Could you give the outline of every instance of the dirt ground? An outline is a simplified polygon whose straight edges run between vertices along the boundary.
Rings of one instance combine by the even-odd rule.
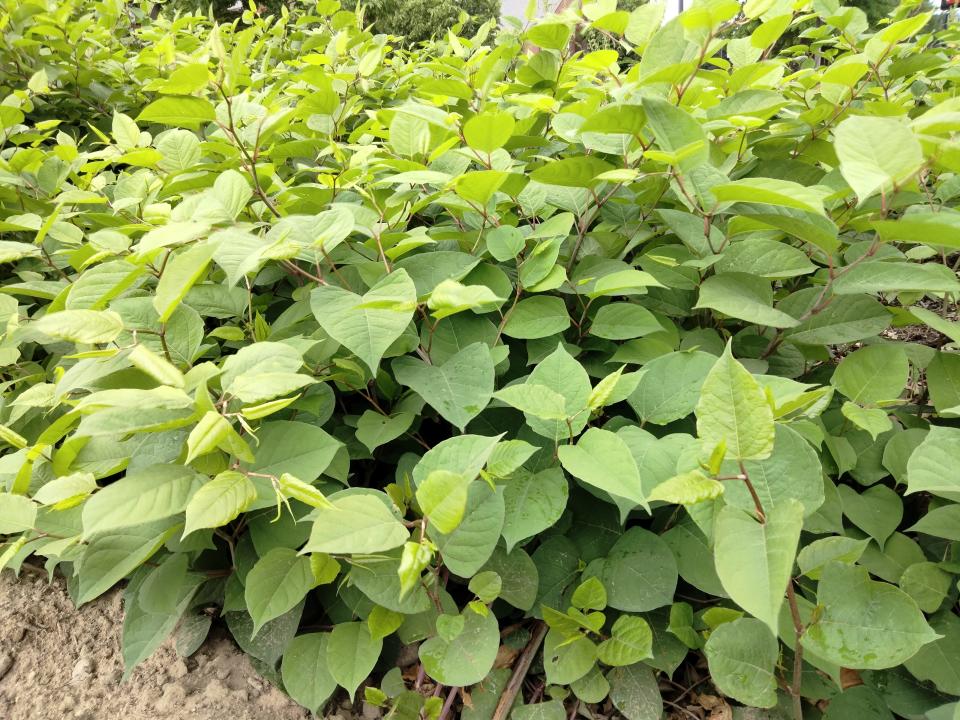
[[[120,643],[122,620],[122,594],[116,590],[76,610],[59,580],[48,586],[46,578],[24,573],[18,578],[8,571],[0,574],[0,719],[5,720],[250,720],[304,720],[310,714],[261,677],[227,636],[213,633],[197,653],[187,659],[179,658],[169,642],[137,669],[127,683],[121,684],[122,666]]]

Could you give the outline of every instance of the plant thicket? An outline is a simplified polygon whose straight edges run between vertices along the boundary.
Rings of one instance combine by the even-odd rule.
[[[126,579],[123,654],[129,671],[174,632],[180,653],[194,652],[218,616],[264,674],[315,712],[336,692],[357,693],[398,717],[557,718],[615,712],[631,720],[654,720],[705,692],[743,718],[955,718],[960,690],[960,422],[960,95],[958,32],[931,32],[928,13],[908,2],[872,31],[863,11],[825,0],[704,0],[661,28],[661,4],[622,11],[607,0],[517,30],[446,36],[414,50],[369,33],[333,0],[219,26],[200,16],[160,14],[116,0],[2,0],[0,58],[0,440],[0,568],[31,563],[62,572],[77,603],[87,603]],[[573,53],[569,39],[585,25],[615,37],[619,48]],[[799,40],[775,51],[785,32]]]

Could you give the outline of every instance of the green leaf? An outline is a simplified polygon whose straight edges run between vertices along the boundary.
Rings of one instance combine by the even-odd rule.
[[[852,116],[842,121],[834,132],[834,148],[838,157],[840,170],[844,178],[856,194],[861,203],[879,192],[889,193],[919,170],[924,161],[923,151],[919,142],[907,124],[895,117],[869,116]]]
[[[801,549],[797,557],[797,563],[801,573],[815,580],[820,578],[823,567],[832,562],[840,562],[855,563],[863,553],[869,543],[869,539],[859,539],[835,536],[818,539]]]
[[[318,713],[337,687],[337,683],[331,674],[328,665],[327,655],[330,633],[308,633],[294,638],[284,653],[281,665],[281,673],[284,689],[295,701],[314,713]]]
[[[607,604],[607,593],[601,582],[597,578],[593,577],[586,580],[579,585],[574,592],[571,598],[571,604],[576,608],[582,610],[603,610]]]
[[[530,610],[534,605],[536,599],[539,583],[539,575],[536,566],[530,557],[523,549],[515,548],[508,554],[503,548],[498,546],[483,567],[484,571],[493,571],[500,577],[502,585],[499,595],[502,600],[521,610]]]
[[[509,337],[520,339],[535,339],[544,338],[564,331],[570,326],[570,318],[563,300],[558,297],[550,297],[537,295],[520,301],[514,308],[503,327],[503,334]]]
[[[940,426],[932,426],[925,439],[910,456],[907,465],[907,494],[925,491],[938,496],[960,501],[960,479],[953,470],[960,450],[960,429]]]
[[[507,478],[504,489],[505,518],[502,531],[508,553],[521,541],[534,536],[554,525],[561,517],[567,505],[568,497],[568,481],[559,468],[550,468],[536,473],[521,469]]]
[[[960,541],[960,505],[950,504],[939,507],[930,510],[913,525],[908,530],[912,532],[917,532],[954,541]]]
[[[772,411],[762,389],[757,381],[732,355],[730,343],[722,356],[717,360],[704,382],[696,409],[698,435],[707,446],[712,447],[722,442],[726,443],[728,457],[742,460],[767,458],[771,453],[774,445],[775,429]]]
[[[356,355],[375,373],[382,357],[392,343],[400,337],[406,328],[413,314],[416,301],[416,292],[413,282],[405,270],[397,269],[382,279],[362,296],[332,285],[326,285],[313,289],[310,297],[311,309],[324,331]]]
[[[693,412],[697,404],[704,381],[716,362],[716,357],[704,352],[693,351],[671,353],[655,358],[645,365],[636,390],[628,397],[628,402],[641,420],[659,425],[664,425],[687,416]]]
[[[443,470],[435,470],[418,486],[416,493],[417,501],[432,526],[442,533],[449,534],[458,527],[463,517],[467,502],[469,481],[459,474]]]
[[[258,497],[256,488],[247,476],[241,473],[227,470],[220,473],[210,481],[203,484],[190,498],[186,506],[186,520],[183,532],[183,538],[198,529],[223,527],[232,521]]]
[[[953,212],[929,212],[920,211],[908,213],[894,220],[880,220],[870,223],[885,242],[907,242],[952,248],[960,247],[960,214]]]
[[[483,171],[473,171],[463,174],[456,178],[454,186],[456,193],[464,199],[482,206],[486,206],[496,192],[502,187],[509,177],[507,173],[495,170],[487,170]]]
[[[551,628],[545,637],[543,652],[546,683],[566,685],[583,677],[593,668],[597,660],[597,648],[593,641],[583,635],[577,634],[572,639],[556,629]]]
[[[756,619],[744,617],[721,625],[711,633],[705,647],[711,678],[721,692],[749,706],[771,708],[777,704],[777,679],[774,673],[778,659],[779,649],[776,637],[764,623]]]
[[[401,111],[395,113],[389,127],[389,143],[394,152],[405,157],[413,157],[427,154],[430,149],[430,127],[427,121],[413,115]]]
[[[590,379],[583,366],[572,357],[562,346],[558,345],[556,349],[540,362],[529,376],[526,383],[545,387],[565,398],[565,412],[570,416],[569,425],[563,420],[545,420],[529,414],[524,415],[527,425],[536,433],[553,441],[568,438],[571,432],[575,435],[579,434],[587,424],[590,415],[586,412],[589,397],[592,391]]]
[[[151,579],[157,578],[172,562],[165,562],[140,581],[141,574],[132,580],[125,594],[122,640],[122,651],[125,671],[123,679],[128,678],[136,666],[152,655],[171,634],[194,597],[202,581],[197,575],[186,575],[186,560],[178,566],[183,572],[178,580],[164,579],[168,584],[169,606],[161,609],[149,608],[149,600],[157,583],[150,583]]]
[[[146,106],[135,120],[143,122],[154,122],[160,124],[195,129],[205,123],[214,121],[216,117],[213,105],[205,99],[191,96],[170,96],[162,97]]]
[[[612,668],[607,675],[607,679],[610,684],[610,700],[614,706],[628,720],[659,720],[663,713],[663,703],[654,670],[643,662],[627,666]]]
[[[216,248],[213,243],[197,244],[176,255],[166,263],[153,299],[153,305],[157,312],[161,323],[165,323],[171,317],[190,289],[204,274]]]
[[[377,448],[402,436],[408,431],[416,418],[412,413],[401,412],[393,416],[386,416],[371,410],[365,410],[357,422],[356,438],[372,452]]]
[[[796,500],[803,504],[805,518],[809,517],[824,503],[823,470],[817,453],[802,435],[790,426],[777,423],[775,430],[775,438],[773,450],[770,456],[761,460],[745,460],[743,465],[766,512],[785,502]],[[727,504],[749,511],[756,505],[744,482],[725,483],[724,499]],[[739,475],[739,463],[728,460],[721,465],[722,475]]]
[[[570,157],[552,161],[532,171],[529,176],[537,182],[552,185],[567,187],[591,187],[595,182],[596,176],[614,169],[612,165],[592,155]]]
[[[86,310],[62,310],[58,312],[48,313],[38,319],[31,322],[27,327],[27,332],[60,341],[88,344],[108,343],[116,339],[124,329],[123,319],[117,313],[110,311]]]
[[[347,622],[336,625],[330,634],[327,644],[327,667],[332,678],[347,691],[351,699],[359,686],[371,673],[380,655],[383,640],[372,638],[366,624],[359,622]]]
[[[940,264],[872,261],[855,265],[838,276],[833,285],[833,293],[841,296],[864,293],[919,292],[960,292],[960,284],[955,273],[949,268]]]
[[[251,472],[279,477],[285,473],[306,481],[313,481],[328,468],[342,445],[318,426],[296,421],[271,421],[261,424],[257,432],[257,443],[254,462],[246,464],[245,469]],[[252,477],[261,499],[268,498],[267,504],[273,504],[274,493],[270,481],[257,477]],[[256,505],[265,507],[258,501]]]
[[[482,681],[492,669],[500,644],[499,630],[496,617],[491,613],[482,615],[467,609],[459,616],[463,618],[463,629],[450,641],[438,635],[425,641],[419,648],[419,657],[427,674],[437,682],[450,686],[466,686]]]
[[[34,501],[24,496],[7,493],[0,493],[0,534],[14,534],[29,530],[35,526],[38,507]]]
[[[137,526],[172,517],[184,510],[190,497],[198,487],[201,480],[199,475],[189,468],[172,464],[168,465],[153,465],[134,472],[98,491],[85,502],[82,513],[83,533],[86,538],[110,531]]]
[[[316,585],[309,558],[297,554],[295,549],[278,547],[271,550],[258,560],[247,574],[245,581],[245,592],[244,596],[248,611],[254,622],[253,637],[257,634],[265,623],[282,615],[297,605],[311,588]]]
[[[374,607],[367,619],[368,627],[373,638],[384,638],[392,634],[401,626],[404,620],[404,615],[378,605]]]
[[[786,335],[792,342],[804,344],[817,345],[850,343],[877,335],[889,326],[892,318],[889,312],[877,300],[865,295],[846,296],[842,302],[834,302],[793,328],[787,330]],[[805,313],[810,307],[805,301],[803,306],[787,308],[783,302],[780,307],[791,314],[798,317]],[[804,293],[803,300],[814,304],[820,291],[810,288],[814,292]]]
[[[673,477],[655,486],[648,497],[649,502],[658,501],[686,505],[694,504],[719,497],[724,491],[723,484],[696,471],[690,471]]]
[[[446,420],[463,431],[471,420],[481,413],[493,396],[494,382],[494,363],[487,344],[473,343],[440,364],[431,364],[409,357],[398,358],[392,364],[396,381],[413,389]]]
[[[168,539],[175,535],[180,528],[167,519],[133,525],[124,529],[98,535],[92,538],[84,551],[80,561],[79,576],[78,604],[83,604],[100,596],[133,571],[159,550]]]
[[[670,548],[659,536],[639,527],[633,527],[624,532],[611,548],[606,557],[591,562],[584,573],[584,578],[598,577],[608,592],[609,607],[630,612],[644,612],[671,604],[678,578],[676,561]]]
[[[755,276],[739,272],[729,272],[712,276],[700,286],[699,300],[695,308],[709,308],[730,316],[760,325],[781,328],[795,327],[799,323],[795,318],[773,307],[773,294],[768,282]]]
[[[500,577],[496,572],[490,571],[484,571],[475,575],[470,581],[468,585],[468,589],[475,594],[480,601],[486,603],[491,603],[499,597],[502,587],[502,581]]]
[[[849,485],[838,485],[838,490],[844,515],[855,525],[875,539],[882,550],[885,542],[899,526],[903,516],[903,504],[896,492],[885,486],[877,484],[859,493]]]
[[[932,613],[938,610],[947,596],[953,583],[951,574],[947,572],[934,562],[925,561],[909,565],[902,574],[898,582],[900,588],[916,601],[921,610],[927,613]]]
[[[464,285],[454,280],[447,279],[443,281],[433,289],[428,300],[428,307],[433,311],[433,315],[437,320],[468,310],[488,310],[500,305],[506,300],[499,297],[488,287],[484,285]]]
[[[649,127],[653,131],[656,145],[662,151],[672,157],[667,162],[675,164],[686,173],[707,162],[709,155],[709,145],[706,134],[700,124],[686,111],[659,97],[644,97],[643,104]]]
[[[777,619],[791,575],[803,520],[803,507],[799,502],[788,500],[768,511],[765,523],[759,522],[752,514],[740,509],[728,506],[721,508],[717,516],[714,543],[714,550],[717,574],[725,590],[736,603],[770,628],[772,633],[777,634]]]
[[[867,405],[897,399],[906,385],[909,374],[909,363],[905,352],[902,347],[894,345],[872,345],[860,349],[844,357],[837,367],[831,379],[831,383],[852,401]]]
[[[462,522],[452,533],[446,534],[430,532],[431,537],[437,545],[444,562],[451,572],[461,577],[471,577],[484,565],[495,549],[504,524],[505,509],[502,489],[493,490],[485,483],[470,483],[468,493],[467,504]]]
[[[575,445],[562,445],[557,452],[561,463],[566,471],[590,485],[618,497],[627,499],[648,509],[647,499],[644,494],[637,465],[626,443],[615,433],[597,428],[589,428]]]
[[[464,137],[469,147],[486,153],[490,153],[506,144],[513,133],[515,125],[515,119],[507,112],[493,112],[477,115],[471,118],[464,124],[463,131]]]
[[[937,634],[929,627],[914,600],[894,586],[871,580],[865,568],[843,563],[831,563],[824,568],[817,592],[818,616],[805,632],[803,644],[821,657],[840,666],[858,669],[883,669],[899,665],[914,655],[921,647],[937,639]]]
[[[525,246],[524,236],[518,228],[506,225],[501,225],[486,232],[484,236],[487,249],[496,260],[503,262],[511,260],[517,256]]]
[[[931,616],[929,623],[932,629],[942,637],[921,647],[916,654],[905,661],[905,666],[914,677],[922,681],[932,682],[939,691],[952,695],[960,695],[960,618],[948,609]]]
[[[738,202],[761,203],[789,207],[815,213],[824,214],[823,203],[826,193],[815,187],[810,187],[788,180],[766,177],[748,177],[729,182],[713,185],[709,191],[721,202]]]
[[[253,633],[253,621],[246,612],[230,612],[225,615],[231,633],[241,649],[270,668],[275,668],[282,655],[290,645],[294,638],[303,613],[304,601],[283,615],[265,624],[254,638]]]
[[[724,276],[730,273],[737,272],[771,280],[785,279],[814,272],[817,268],[809,260],[806,254],[801,250],[783,242],[760,239],[750,239],[733,243],[726,248],[716,266],[716,271]]]
[[[519,410],[527,415],[531,415],[537,418],[549,420],[563,420],[567,418],[566,405],[566,398],[560,394],[543,385],[527,382],[528,383],[511,385],[494,393],[493,397]]]
[[[570,36],[570,28],[564,24],[555,22],[553,23],[547,23],[537,24],[530,28],[527,33],[529,40],[542,48],[549,49],[560,50],[564,48],[568,41]]]
[[[643,307],[631,303],[617,302],[604,306],[598,311],[591,324],[589,331],[591,335],[612,340],[625,340],[640,337],[662,331],[663,328],[652,313]]]
[[[319,508],[316,513],[310,538],[301,552],[322,552],[330,554],[365,553],[380,552],[401,546],[409,537],[408,531],[381,499],[374,495],[345,495],[332,500],[333,508]]]
[[[613,666],[627,666],[652,657],[653,633],[648,623],[640,617],[626,615],[622,615],[614,622],[609,639],[603,641],[598,648],[598,658],[602,663]]]

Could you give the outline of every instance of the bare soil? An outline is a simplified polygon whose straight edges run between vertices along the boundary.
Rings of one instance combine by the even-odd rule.
[[[0,717],[4,720],[259,720],[304,720],[310,714],[259,675],[228,636],[215,630],[201,648],[190,658],[179,658],[170,641],[136,669],[128,681],[120,684],[123,670],[121,655],[122,597],[117,589],[77,610],[59,579],[48,585],[45,577],[24,573],[18,578],[8,571],[0,573]]]

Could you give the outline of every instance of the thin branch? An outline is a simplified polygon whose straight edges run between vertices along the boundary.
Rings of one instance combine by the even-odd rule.
[[[512,675],[492,715],[491,720],[504,720],[512,707],[515,699],[521,688],[530,666],[544,639],[548,629],[546,624],[542,621],[538,621],[535,627],[530,640],[515,663]]]

